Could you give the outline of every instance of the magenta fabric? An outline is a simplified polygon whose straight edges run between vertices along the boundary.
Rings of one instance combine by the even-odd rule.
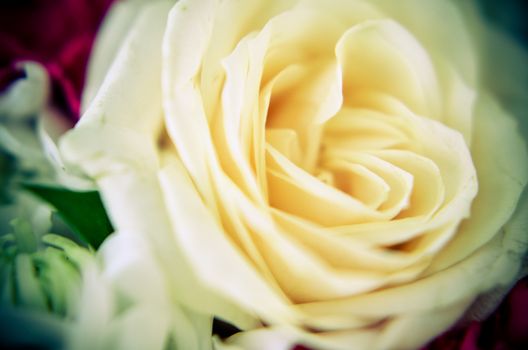
[[[0,2],[0,90],[2,90],[14,80],[24,74],[16,69],[16,63],[25,60],[32,60],[40,62],[47,70],[51,78],[53,103],[63,111],[72,121],[76,121],[79,117],[80,94],[83,86],[86,66],[94,38],[100,23],[112,0],[6,0]]]

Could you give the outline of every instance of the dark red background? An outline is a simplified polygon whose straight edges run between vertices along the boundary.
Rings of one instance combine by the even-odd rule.
[[[27,60],[37,61],[44,65],[52,80],[52,92],[53,102],[71,118],[77,121],[79,114],[79,99],[84,81],[85,68],[95,35],[101,21],[112,0],[2,0],[0,4],[0,89],[4,88],[14,79],[20,76],[21,72],[15,68],[16,62]]]

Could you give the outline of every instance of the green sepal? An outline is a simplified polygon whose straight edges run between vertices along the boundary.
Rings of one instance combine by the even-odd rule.
[[[99,194],[97,191],[75,191],[65,188],[51,185],[28,183],[23,183],[21,186],[55,208],[60,216],[79,238],[96,249],[99,247],[106,237],[110,235],[114,230],[105,209]]]

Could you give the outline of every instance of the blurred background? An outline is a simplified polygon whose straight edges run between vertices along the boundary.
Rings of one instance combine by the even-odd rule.
[[[526,47],[528,46],[528,0],[504,0],[500,1],[494,0],[477,0],[482,11],[489,20],[495,25],[507,32],[519,41]],[[457,0],[461,2],[466,0]]]

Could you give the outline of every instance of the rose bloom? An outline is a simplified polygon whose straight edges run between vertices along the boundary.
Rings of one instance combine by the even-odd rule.
[[[519,200],[528,178],[526,147],[514,120],[481,83],[483,68],[475,30],[482,29],[470,9],[451,1],[238,0],[122,2],[112,10],[95,50],[84,100],[86,109],[77,127],[62,139],[61,149],[72,170],[83,172],[96,181],[117,231],[141,233],[160,265],[169,295],[199,313],[212,314],[244,330],[217,346],[278,349],[300,344],[316,349],[415,349],[454,324],[471,307],[467,317],[487,311],[473,304],[479,296],[509,287],[516,275],[526,246],[527,207]]]

